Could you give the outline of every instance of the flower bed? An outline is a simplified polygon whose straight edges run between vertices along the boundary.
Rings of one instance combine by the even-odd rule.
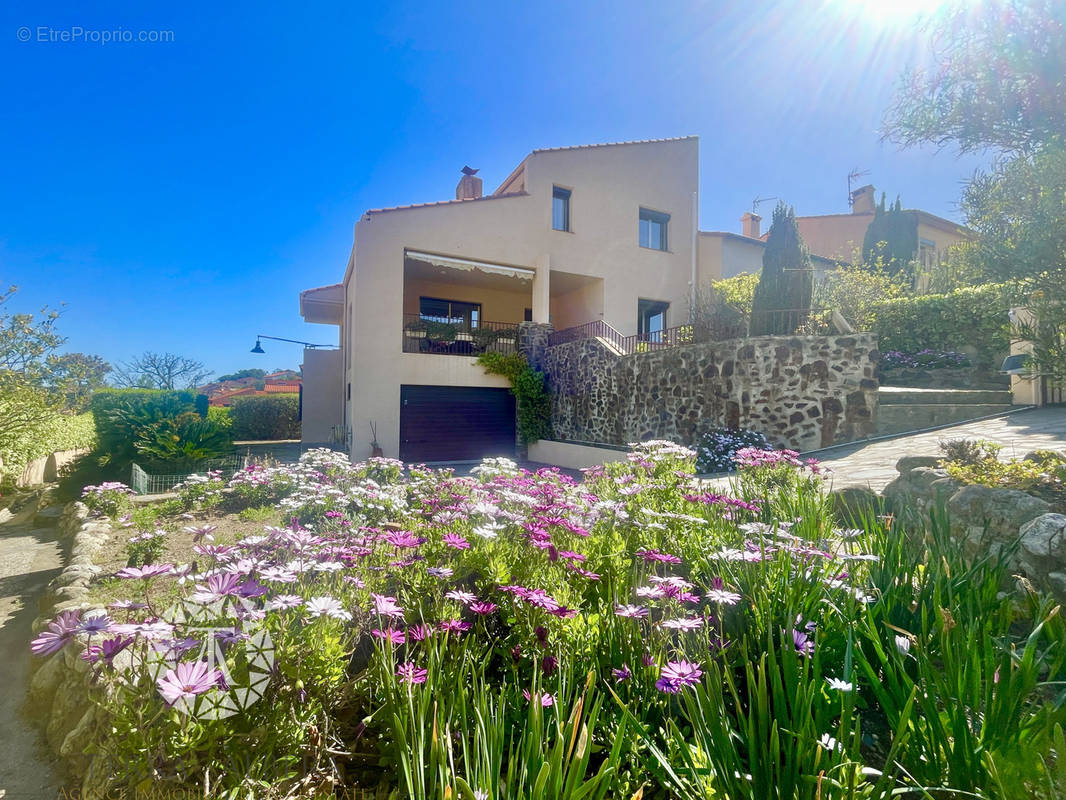
[[[80,647],[101,718],[92,746],[94,787],[180,789],[208,796],[296,797],[365,790],[412,798],[769,798],[887,797],[896,792],[986,796],[1006,774],[1024,796],[1059,796],[1053,757],[1062,700],[1041,687],[1063,678],[1064,632],[1061,618],[1040,597],[999,595],[1002,566],[989,561],[970,566],[934,535],[930,552],[909,549],[906,537],[870,518],[861,530],[837,527],[819,474],[787,454],[744,453],[730,494],[714,493],[693,477],[694,453],[666,442],[636,445],[628,462],[587,470],[581,483],[549,470],[525,473],[506,460],[487,461],[466,478],[379,458],[353,465],[337,453],[311,450],[298,465],[244,470],[228,482],[211,475],[184,490],[172,516],[155,518],[164,546],[90,588],[108,607],[65,611],[31,645],[43,657]],[[278,509],[287,521],[255,533],[226,531],[224,515],[240,507]],[[193,541],[189,564],[169,562],[179,530]],[[128,587],[124,597],[110,598],[115,585]]]

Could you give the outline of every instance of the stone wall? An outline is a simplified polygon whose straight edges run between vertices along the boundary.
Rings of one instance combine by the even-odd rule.
[[[897,463],[898,477],[884,488],[883,495],[887,508],[908,526],[921,527],[928,524],[934,510],[945,511],[951,538],[971,560],[988,554],[1005,556],[1010,574],[1021,574],[1038,590],[1051,594],[1060,602],[1066,602],[1066,516],[1050,512],[1049,503],[1017,490],[962,484],[949,477],[945,471],[936,467],[937,457],[905,457]]]
[[[549,339],[555,328],[550,324],[527,322],[521,322],[518,327],[517,345],[518,351],[526,357],[528,363],[536,369],[542,369],[544,356],[547,349]]]
[[[827,336],[765,337],[672,347],[624,356],[615,355],[596,339],[586,339],[546,348],[540,360],[551,386],[553,425],[557,439],[612,444],[622,444],[648,438],[665,438],[689,444],[704,428],[714,425],[749,428],[765,433],[775,444],[808,450],[865,437],[873,434],[877,400],[877,337],[871,334]]]

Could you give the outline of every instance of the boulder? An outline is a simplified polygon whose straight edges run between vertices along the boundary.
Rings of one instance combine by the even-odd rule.
[[[1066,600],[1066,515],[1051,513],[1045,513],[1027,522],[1020,530],[1020,541],[1019,558],[1021,566],[1037,588],[1052,592],[1059,600]]]
[[[871,489],[864,487],[845,487],[829,492],[829,498],[835,513],[842,519],[854,525],[860,525],[865,517],[872,517],[881,513],[884,504],[882,499]]]
[[[941,457],[931,456],[904,456],[897,461],[896,466],[896,470],[901,474],[909,472],[914,469],[920,467],[937,468],[941,460]]]
[[[996,554],[1005,548],[1012,548],[1018,540],[1020,529],[1028,522],[1047,513],[1051,509],[1047,502],[1020,491],[973,485],[966,485],[954,492],[947,503],[952,538],[961,544],[969,555],[976,556],[989,552]],[[1012,557],[1011,568],[1018,568],[1017,554]]]

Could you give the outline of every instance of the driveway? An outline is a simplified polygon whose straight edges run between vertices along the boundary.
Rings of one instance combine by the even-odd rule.
[[[962,438],[991,440],[1004,446],[999,456],[1003,459],[1016,458],[1038,449],[1066,450],[1066,407],[1057,406],[1020,411],[998,418],[962,424],[929,432],[905,435],[886,441],[848,444],[811,453],[833,471],[833,487],[862,486],[879,491],[897,476],[895,465],[902,456],[939,456],[939,441]]]

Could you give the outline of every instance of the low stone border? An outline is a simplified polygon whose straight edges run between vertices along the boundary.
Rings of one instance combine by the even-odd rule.
[[[931,456],[907,456],[897,462],[898,477],[886,486],[882,492],[886,506],[903,521],[915,525],[926,525],[934,509],[941,508],[947,511],[951,537],[971,559],[986,554],[1009,553],[1008,566],[1013,572],[1023,574],[1036,589],[1051,595],[1061,602],[1066,602],[1066,516],[1051,512],[1047,501],[1016,490],[964,484],[953,479],[938,466],[940,458]]]
[[[87,692],[91,666],[80,658],[85,646],[76,640],[59,652],[44,659],[36,659],[36,669],[31,678],[25,708],[42,729],[43,737],[50,751],[58,757],[66,768],[69,776],[79,782],[90,773],[92,757],[85,752],[100,721],[97,707],[89,701]],[[59,531],[64,548],[69,547],[67,565],[52,582],[40,602],[41,615],[33,623],[34,633],[40,631],[58,614],[66,610],[99,608],[88,601],[89,583],[102,570],[92,561],[112,535],[109,520],[90,518],[88,508],[78,501],[65,506],[59,521]],[[90,782],[87,777],[81,791],[83,796],[97,796],[88,791]]]

